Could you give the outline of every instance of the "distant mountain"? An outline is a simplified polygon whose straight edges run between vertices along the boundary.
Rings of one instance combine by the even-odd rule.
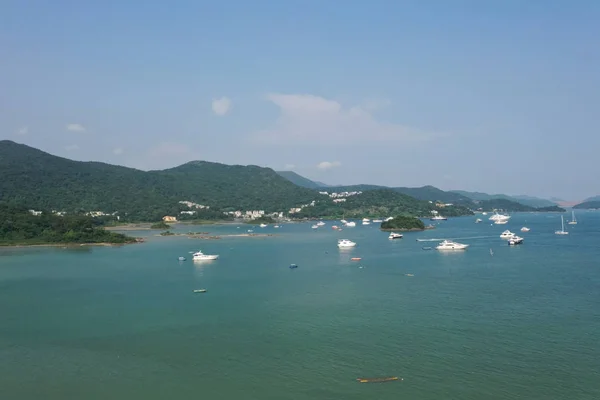
[[[383,189],[390,189],[395,191],[415,198],[421,200],[436,202],[448,203],[470,207],[474,205],[473,201],[469,198],[460,194],[451,192],[447,192],[432,186],[425,186],[416,188],[400,187],[389,187],[376,185],[362,184],[357,185],[339,186],[332,186],[322,189],[330,192],[353,191],[365,191]]]
[[[291,182],[299,186],[311,189],[317,189],[323,187],[327,187],[329,186],[321,182],[311,180],[300,175],[295,172],[291,171],[276,171],[276,173],[285,178]]]
[[[563,212],[566,210],[556,205],[540,207],[534,207],[517,202],[501,198],[497,198],[499,199],[482,200],[477,204],[478,208],[484,211],[488,211],[501,210],[509,212],[530,212],[534,211],[543,212]]]
[[[536,197],[523,195],[511,196],[503,194],[489,194],[481,192],[473,192],[457,190],[453,190],[452,192],[460,194],[473,200],[478,201],[498,199],[503,199],[519,203],[528,206],[535,208],[556,206],[557,204],[549,200]]]
[[[10,202],[30,207],[71,211],[79,209],[88,211],[97,210],[108,212],[119,211],[120,215],[142,220],[156,220],[167,214],[178,213],[180,209],[179,200],[187,200],[221,209],[262,209],[266,211],[276,211],[312,201],[318,195],[314,191],[294,185],[271,169],[254,166],[227,165],[200,161],[191,162],[172,169],[160,171],[147,171],[95,162],[79,162],[55,156],[28,146],[5,140],[0,142],[0,201]]]
[[[549,200],[554,202],[557,203],[561,202],[565,202],[565,200],[561,198],[555,197],[550,197]]]
[[[574,209],[600,209],[600,200],[592,200],[590,201],[586,201],[582,203],[573,206]]]
[[[598,195],[596,196],[590,197],[584,200],[584,202],[591,202],[600,201],[600,195]]]

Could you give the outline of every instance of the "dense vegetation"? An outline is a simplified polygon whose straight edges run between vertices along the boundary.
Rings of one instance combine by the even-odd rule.
[[[81,210],[89,211],[98,210],[111,213],[118,212],[122,222],[147,221],[158,221],[165,215],[179,215],[180,211],[189,209],[177,203],[182,199],[210,206],[209,210],[198,210],[198,215],[190,218],[207,220],[224,218],[222,211],[249,210],[281,211],[314,200],[318,195],[312,190],[296,186],[270,169],[253,166],[234,166],[205,162],[191,162],[172,169],[148,172],[96,162],[79,162],[57,157],[33,148],[5,140],[0,143],[0,200],[37,209],[51,209],[70,212]]]
[[[80,215],[68,215],[63,217],[44,212],[40,215],[33,215],[26,208],[0,204],[0,245],[12,245],[57,244],[112,243],[117,244],[135,242],[135,239],[122,234],[106,231],[100,225],[102,220]]]
[[[587,201],[576,205],[572,208],[579,209],[600,209],[600,200],[595,200],[593,201]]]
[[[418,200],[407,195],[398,192],[393,189],[375,189],[365,191],[361,194],[347,197],[345,202],[333,203],[331,199],[327,198],[316,203],[314,207],[305,207],[300,213],[294,214],[294,218],[314,218],[325,217],[335,219],[343,218],[384,217],[391,215],[430,216],[432,210],[440,210],[434,204],[427,201]],[[443,208],[443,213],[448,216],[469,215],[473,213],[465,207],[455,206]]]
[[[485,211],[489,211],[500,210],[508,212],[530,212],[534,211],[541,212],[564,212],[565,210],[556,205],[545,207],[538,208],[530,206],[525,205],[517,202],[505,199],[493,199],[489,200],[480,201],[477,206],[479,210]]]
[[[549,200],[535,197],[522,195],[516,196],[510,196],[502,194],[490,194],[479,192],[472,192],[456,190],[452,192],[462,195],[475,201],[483,201],[503,199],[518,203],[535,208],[557,206],[554,202]]]
[[[388,221],[381,222],[381,230],[398,230],[402,231],[411,230],[425,230],[424,222],[417,218],[401,215],[399,215]]]
[[[171,226],[162,221],[151,225],[150,229],[154,229],[167,230],[171,228]]]
[[[299,186],[311,189],[317,189],[321,188],[328,187],[325,183],[313,181],[298,174],[292,171],[276,171],[279,175],[285,178],[296,185]]]

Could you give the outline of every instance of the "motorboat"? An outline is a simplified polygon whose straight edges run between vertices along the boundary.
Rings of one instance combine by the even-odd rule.
[[[352,259],[351,257],[351,261],[359,261],[363,258],[357,257],[353,257]]]
[[[569,233],[569,232],[564,230],[564,219],[562,215],[561,216],[561,225],[562,227],[560,231],[559,230],[555,231],[555,234],[560,235],[568,235]]]
[[[447,218],[440,215],[436,215],[432,217],[429,219],[432,221],[446,221],[447,219]]]
[[[501,221],[510,219],[511,217],[507,215],[500,214],[496,212],[489,218],[489,220],[494,221]]]
[[[311,228],[314,229],[318,229],[319,226],[315,224],[314,225],[313,224]]]
[[[364,221],[363,220],[362,225],[370,225],[370,222],[368,221]]]
[[[370,219],[368,218],[364,218],[363,217],[362,222],[370,222]]]
[[[393,239],[399,239],[403,238],[403,235],[401,234],[392,232],[391,234],[390,232],[388,239],[392,240]]]
[[[347,224],[349,222],[347,220],[343,219],[342,219],[339,221],[343,224]]]
[[[526,227],[522,227],[521,230],[523,232],[529,232],[530,230],[530,228]]]
[[[505,230],[505,231],[501,233],[500,237],[504,239],[509,239],[514,237],[516,235],[509,230]]]
[[[193,253],[193,260],[196,261],[215,260],[219,258],[219,255],[211,255],[203,254],[202,251],[197,251],[199,252]]]
[[[267,224],[262,223],[258,226],[260,226],[260,228],[264,228],[267,227]]]
[[[465,250],[470,245],[455,242],[447,240],[443,240],[439,245],[435,247],[438,250]]]
[[[178,256],[178,261],[186,261],[186,258],[182,256],[180,256],[179,258]]]
[[[355,247],[356,245],[356,243],[347,239],[340,239],[339,241],[338,239],[338,244],[337,244],[339,248],[348,248]]]
[[[334,225],[333,224],[332,229],[336,230],[340,228],[336,225]]]
[[[353,221],[350,221],[346,223],[345,226],[348,227],[355,227],[356,225],[357,224]]]
[[[482,221],[482,219],[478,218],[477,218],[475,222],[476,223],[481,223]]]
[[[384,221],[380,219],[375,219],[371,221],[374,223],[381,223]]]
[[[576,225],[577,223],[574,212],[574,210],[572,210],[572,216],[571,221],[568,222],[569,225]]]
[[[323,226],[326,224],[322,221],[320,221],[315,225],[319,226]]]
[[[280,226],[278,225],[274,225],[274,228],[280,228]]]
[[[294,269],[298,268],[298,265],[296,264],[290,264],[289,267],[290,269]]]
[[[207,289],[196,289],[192,291],[195,293],[206,293],[207,291]]]
[[[494,224],[507,224],[508,220],[496,220],[495,219]]]
[[[246,231],[249,233],[253,233],[253,230],[250,229]]]
[[[521,237],[514,235],[516,236],[514,236],[508,240],[508,245],[517,245],[522,244],[524,239]]]

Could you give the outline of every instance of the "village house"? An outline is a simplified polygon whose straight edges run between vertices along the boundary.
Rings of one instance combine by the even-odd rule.
[[[177,222],[177,218],[173,216],[164,216],[162,219],[164,223],[169,222]]]

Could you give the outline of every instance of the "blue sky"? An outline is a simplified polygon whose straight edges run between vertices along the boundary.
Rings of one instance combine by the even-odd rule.
[[[154,2],[106,0],[101,2],[4,0],[0,5],[0,138],[15,140],[61,156],[81,160],[97,160],[145,169],[171,167],[193,159],[291,169],[310,178],[334,184],[371,183],[398,186],[434,185],[444,189],[461,189],[579,199],[600,193],[600,174],[596,173],[600,139],[597,112],[600,108],[600,1],[353,1],[200,1]]]

